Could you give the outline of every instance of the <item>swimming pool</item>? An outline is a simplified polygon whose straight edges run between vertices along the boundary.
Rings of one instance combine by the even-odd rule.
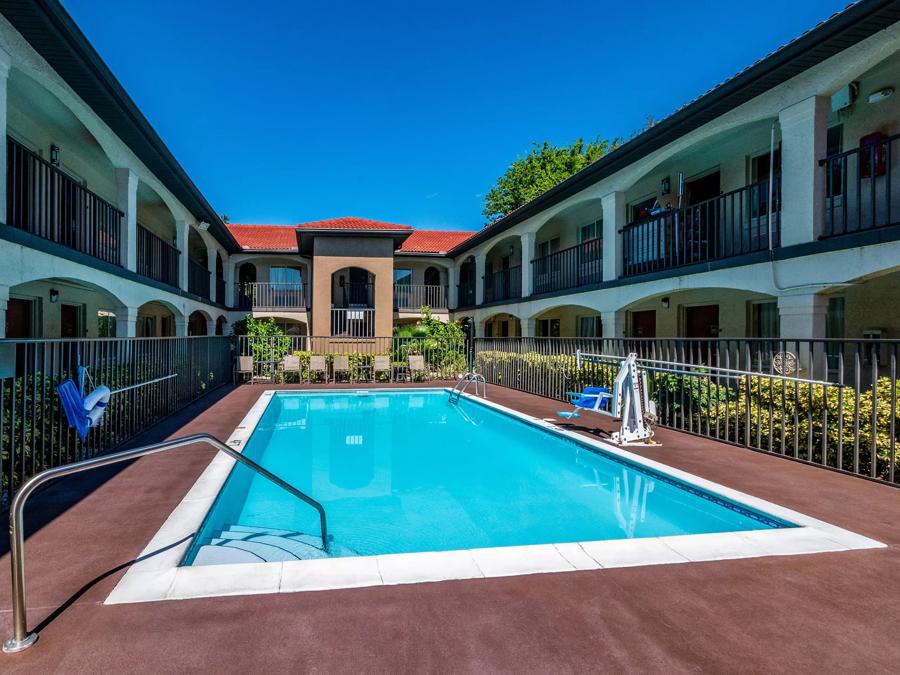
[[[451,404],[445,390],[375,391],[274,393],[243,453],[323,504],[327,514],[330,537],[328,556],[342,557],[744,531],[792,527],[789,523],[571,439],[559,436],[467,397]],[[185,558],[186,565],[323,558],[317,512],[243,465],[235,465]]]

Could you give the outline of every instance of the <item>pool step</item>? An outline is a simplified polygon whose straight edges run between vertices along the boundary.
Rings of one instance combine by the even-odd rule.
[[[303,533],[271,528],[267,528],[239,525],[231,525],[212,538],[209,544],[200,547],[195,557],[194,564],[199,565],[223,564],[245,562],[275,562],[295,560],[305,560],[330,557],[322,548],[321,538]]]

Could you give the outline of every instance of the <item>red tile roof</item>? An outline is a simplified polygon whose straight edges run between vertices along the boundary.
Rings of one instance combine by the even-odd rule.
[[[328,229],[339,230],[412,230],[410,226],[389,223],[371,220],[355,217],[343,217],[339,218],[297,224],[297,229],[313,229],[324,230]]]
[[[477,233],[473,231],[422,230],[421,230],[414,230],[398,250],[404,253],[446,253]]]
[[[298,246],[295,226],[286,225],[234,224],[229,222],[226,226],[242,248],[246,250],[264,250],[299,251]]]

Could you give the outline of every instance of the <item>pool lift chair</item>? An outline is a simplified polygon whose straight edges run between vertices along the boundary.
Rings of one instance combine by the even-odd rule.
[[[649,399],[646,371],[639,370],[637,364],[637,353],[631,353],[624,359],[594,354],[586,354],[578,351],[576,355],[578,366],[585,360],[597,363],[622,363],[614,381],[612,391],[604,387],[588,387],[579,393],[573,393],[573,411],[559,411],[557,416],[568,420],[580,418],[582,411],[608,416],[621,421],[621,429],[611,434],[611,441],[618,445],[650,444],[653,434],[650,422],[656,419],[655,403]]]

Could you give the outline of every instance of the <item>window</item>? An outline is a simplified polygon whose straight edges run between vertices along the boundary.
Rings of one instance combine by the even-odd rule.
[[[776,301],[770,302],[760,302],[751,304],[751,337],[760,338],[780,338],[780,319]]]
[[[845,298],[840,296],[829,297],[826,313],[826,338],[844,339],[845,335]],[[840,343],[827,343],[827,360],[830,373],[838,373],[841,366],[841,352]],[[866,362],[870,363],[869,354],[866,353]]]
[[[557,258],[551,259],[553,263],[547,258],[559,250],[560,240],[558,236],[540,243],[536,246],[538,261],[535,265],[534,273],[538,275],[545,275],[551,272],[558,271],[560,262]]]
[[[560,319],[540,319],[536,321],[536,333],[537,337],[560,337]]]
[[[113,313],[103,310],[98,310],[98,337],[116,337],[116,317]]]
[[[298,284],[302,283],[302,274],[300,268],[282,267],[271,267],[269,271],[269,279],[271,283],[284,284]]]
[[[602,332],[601,317],[598,315],[582,316],[577,317],[577,337],[597,338],[602,337]]]
[[[599,220],[594,222],[584,225],[579,228],[579,243],[583,243],[594,240],[599,239],[601,235],[602,221]]]
[[[657,197],[649,197],[630,205],[630,222],[645,218],[650,216],[653,209],[657,203]]]
[[[412,270],[408,269],[394,269],[394,283],[400,285],[410,285],[412,281]]]
[[[545,258],[559,250],[560,240],[558,236],[551,239],[537,244],[537,252],[539,258]]]
[[[156,335],[155,316],[139,315],[137,321],[136,332],[138,337],[155,337]]]
[[[582,264],[595,262],[600,259],[602,242],[601,238],[602,234],[602,221],[598,220],[588,224],[584,225],[579,228],[579,243],[581,246],[581,260]]]

